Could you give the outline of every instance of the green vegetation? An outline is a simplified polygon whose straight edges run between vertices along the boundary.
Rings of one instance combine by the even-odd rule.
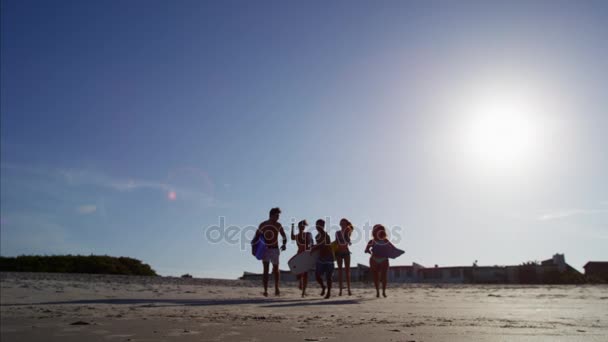
[[[95,255],[86,256],[76,255],[61,255],[45,256],[27,255],[29,256],[7,257],[0,257],[0,271],[17,272],[41,272],[64,273],[112,274],[151,276],[157,276],[156,272],[148,265],[136,259],[125,257],[99,256]]]
[[[556,269],[552,269],[545,272],[542,277],[542,283],[547,284],[582,284],[586,282],[585,276],[573,270],[568,269],[564,272],[560,272]]]

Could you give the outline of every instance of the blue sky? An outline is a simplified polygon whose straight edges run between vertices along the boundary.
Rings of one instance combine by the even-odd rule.
[[[438,1],[226,2],[178,1],[3,1],[1,11],[1,255],[74,253],[119,255],[140,258],[162,274],[235,278],[244,270],[255,271],[262,268],[239,243],[211,243],[204,232],[224,217],[227,226],[247,227],[263,221],[272,206],[282,207],[284,227],[294,220],[330,217],[333,225],[346,216],[362,231],[366,223],[397,227],[395,238],[406,253],[394,263],[431,265],[512,264],[547,258],[559,251],[578,270],[589,260],[608,260],[608,142],[607,85],[608,75],[608,8],[603,1],[449,2]],[[353,261],[366,264],[363,240],[353,246]],[[290,244],[282,262],[296,250]]]

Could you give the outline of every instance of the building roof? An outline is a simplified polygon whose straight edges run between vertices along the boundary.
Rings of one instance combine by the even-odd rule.
[[[393,269],[411,269],[416,268],[420,269],[421,268],[425,268],[425,267],[421,265],[414,262],[412,265],[391,265],[390,268]]]
[[[422,268],[421,270],[425,271],[434,270],[442,270],[463,269],[503,269],[507,267],[505,266],[447,266],[445,267],[436,267]]]
[[[413,269],[414,267],[410,265],[397,265],[393,266],[389,266],[390,269]]]
[[[608,266],[608,261],[588,261],[583,267],[583,268],[587,268],[589,266]]]

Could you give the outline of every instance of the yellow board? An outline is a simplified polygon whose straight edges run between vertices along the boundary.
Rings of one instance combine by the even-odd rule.
[[[333,241],[330,245],[331,249],[334,254],[335,257],[335,254],[338,250],[339,246],[337,241]]]

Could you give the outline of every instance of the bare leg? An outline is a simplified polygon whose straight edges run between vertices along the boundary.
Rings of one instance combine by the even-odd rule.
[[[306,290],[308,279],[308,272],[301,275],[302,289],[302,296],[303,298],[306,294]]]
[[[264,291],[263,295],[266,296],[268,296],[267,287],[268,289],[269,273],[269,262],[263,262],[263,283]]]
[[[315,273],[316,275],[316,279],[319,284],[322,288],[321,296],[325,295],[325,292],[326,288],[323,282],[321,275],[319,273]]]
[[[277,265],[273,264],[273,272],[275,287],[275,295],[280,295],[279,286],[279,279],[280,275],[279,272],[279,267],[277,263]]]
[[[382,291],[383,297],[387,297],[386,293],[387,279],[387,271],[388,267],[387,267],[383,269],[382,274]]]
[[[331,298],[330,297],[331,290],[332,284],[332,273],[330,272],[328,272],[326,277],[327,285],[327,293],[325,297],[325,299]]]
[[[342,269],[343,262],[343,258],[339,256],[337,256],[338,271],[339,289],[339,296],[342,296],[343,282],[343,267]]]
[[[346,279],[348,294],[349,296],[352,295],[351,291],[351,287],[350,268],[350,255],[346,256],[345,256],[344,260],[345,264],[346,275]]]
[[[376,289],[377,295],[375,296],[379,297],[380,296],[379,289],[379,272],[377,270],[373,270],[373,276],[374,284]]]

